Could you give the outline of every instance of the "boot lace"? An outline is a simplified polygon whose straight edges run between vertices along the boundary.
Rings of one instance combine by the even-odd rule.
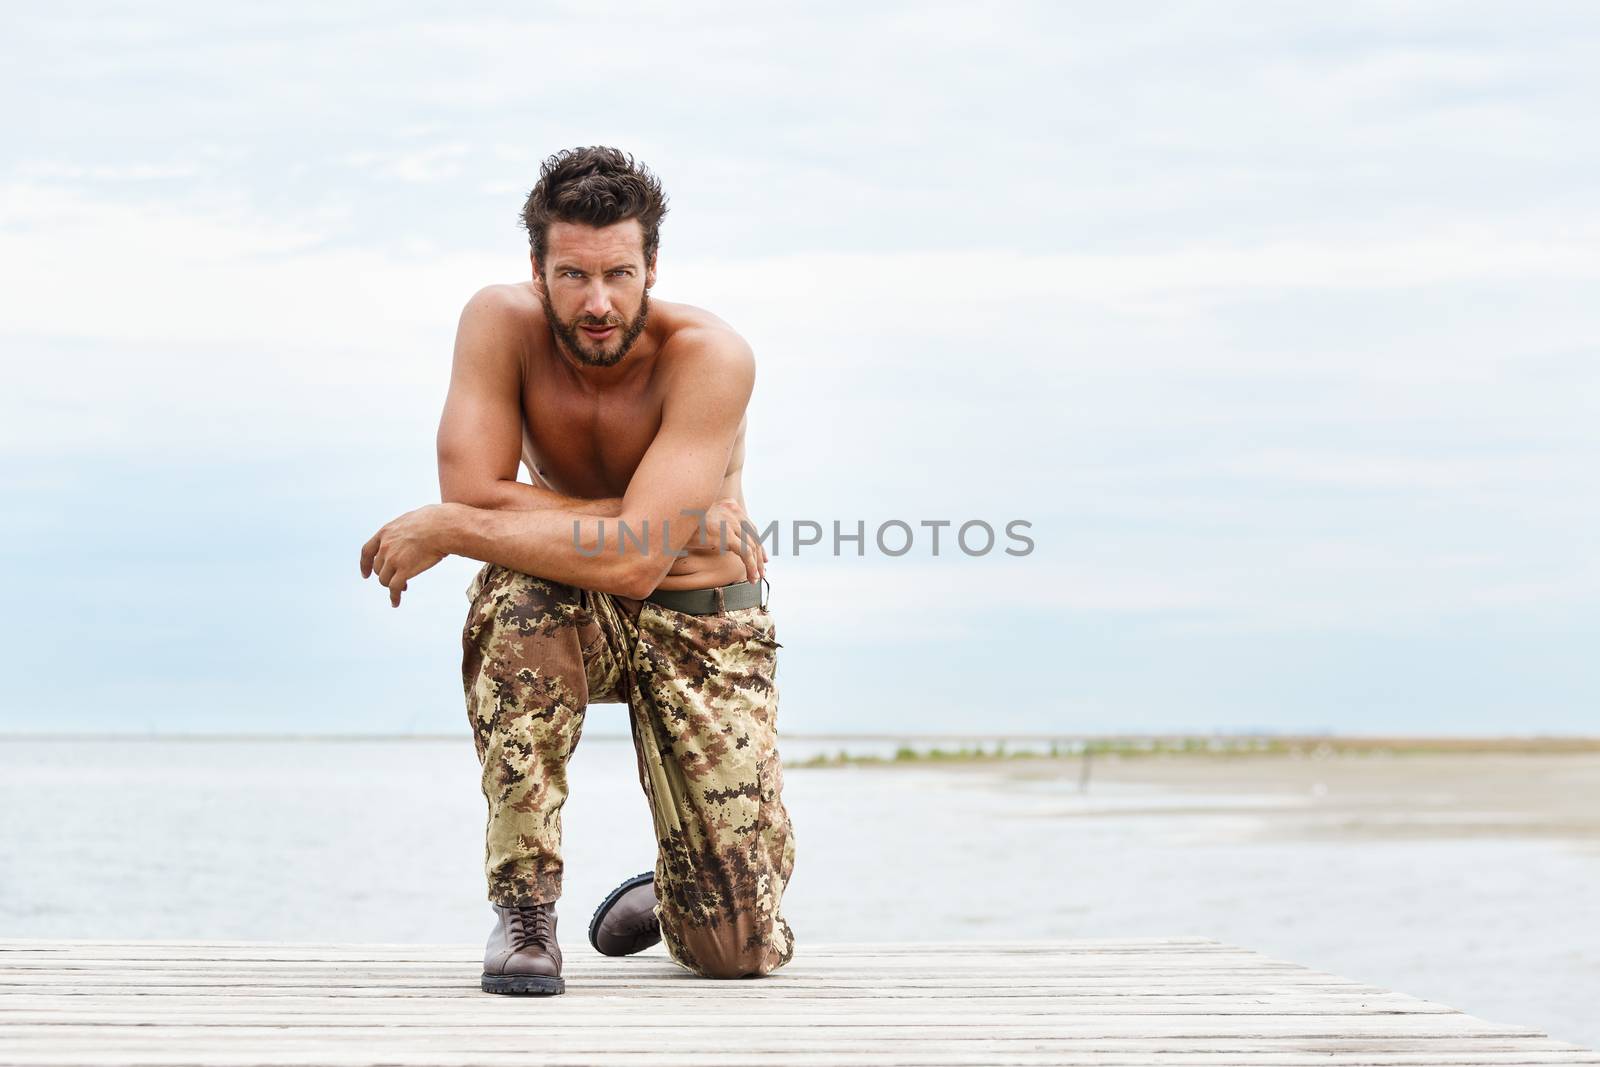
[[[514,948],[520,950],[535,945],[547,947],[554,942],[553,920],[548,906],[543,904],[515,905],[509,909],[509,936]]]
[[[659,928],[659,922],[652,913],[646,913],[625,931],[625,935],[636,937],[657,932]]]

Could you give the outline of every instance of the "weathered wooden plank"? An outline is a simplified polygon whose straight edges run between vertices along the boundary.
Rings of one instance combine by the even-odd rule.
[[[1347,986],[1245,986],[1220,988],[1206,983],[1152,980],[1147,983],[1113,987],[1081,988],[1038,986],[1023,987],[1003,986],[981,992],[961,988],[893,989],[865,984],[849,988],[793,985],[785,996],[798,1000],[844,1005],[877,999],[889,1004],[922,1001],[942,1002],[953,1011],[961,1008],[950,1001],[963,1001],[977,1005],[995,998],[1076,1001],[1112,1009],[1126,998],[1142,996],[1193,997],[1214,1004],[1228,1004],[1242,998],[1279,995],[1289,992],[1310,996],[1357,996],[1382,994],[1384,990],[1359,986],[1353,994]],[[359,985],[336,988],[260,982],[232,985],[197,983],[179,986],[142,984],[113,988],[27,985],[31,991],[49,990],[49,996],[68,998],[110,994],[151,999],[169,995],[288,998],[310,996],[336,1001],[388,998],[407,1001],[450,1000],[477,994],[474,977],[424,986]],[[675,1005],[701,1002],[709,998],[704,988],[665,990],[634,984],[598,986],[591,984],[569,986],[567,997],[626,999],[629,1003]],[[772,994],[748,983],[723,983],[710,998],[719,1003],[736,1004],[741,1011],[772,999]],[[0,1000],[20,994],[0,992]]]
[[[1359,992],[1379,989],[1313,972],[1277,974],[1253,972],[1221,974],[1171,973],[1158,975],[1110,974],[953,975],[939,972],[901,976],[868,969],[836,974],[795,965],[795,970],[758,979],[750,978],[715,983],[719,994],[750,993],[779,996],[786,990],[839,990],[885,988],[931,991],[1003,992],[1026,989],[1053,989],[1095,991],[1162,989],[1175,985],[1221,990],[1256,988]],[[0,972],[0,990],[20,992],[59,985],[97,991],[113,987],[295,985],[331,991],[385,984],[421,988],[474,986],[482,965],[477,963],[433,970],[395,970],[371,968],[308,971],[289,967],[256,971],[66,971]],[[706,988],[704,980],[682,969],[604,974],[566,967],[568,982],[596,989],[643,988],[686,995]]]
[[[1112,1064],[1350,1065],[1600,1063],[1600,1056],[1522,1026],[1482,1021],[1437,1004],[1361,984],[1203,938],[1103,941],[811,946],[780,972],[759,981],[706,982],[655,953],[623,960],[602,959],[577,946],[565,969],[570,991],[560,998],[500,998],[478,992],[475,946],[278,945],[258,942],[0,942],[0,1062],[11,1064],[161,1064],[176,1067],[319,1064],[341,1067],[526,1063],[534,1047],[540,1063],[843,1065]]]
[[[919,956],[896,959],[862,957],[859,962],[797,954],[794,959],[821,973],[849,973],[869,962],[875,973],[924,973],[933,959],[966,973],[990,973],[998,975],[1076,973],[1145,973],[1165,965],[1193,973],[1262,973],[1303,972],[1309,969],[1297,964],[1237,956],[1213,958],[1207,956],[1185,957],[1155,955],[1142,958],[1077,957],[1067,954],[1034,959],[979,956],[948,960],[932,950]],[[337,970],[355,963],[386,969],[443,969],[471,964],[473,959],[441,961],[404,961],[344,959],[113,959],[63,955],[59,957],[9,958],[0,963],[8,970],[26,971],[39,970],[228,970],[232,971],[277,970],[289,963],[302,970]],[[599,961],[583,958],[589,947],[570,947],[576,966],[600,967]],[[653,955],[647,960],[636,960],[633,965],[649,965],[667,960],[663,955]]]
[[[1249,950],[1207,938],[1123,938],[1115,939],[1071,939],[884,942],[835,942],[807,944],[811,952],[829,955],[866,955],[877,959],[935,949],[941,953],[1051,955],[1067,950],[1075,952],[1118,951],[1133,953],[1202,950],[1255,954]],[[322,956],[346,954],[370,959],[388,953],[405,955],[437,953],[453,957],[469,957],[473,948],[459,944],[403,943],[285,942],[229,940],[204,940],[0,939],[0,951],[164,951],[173,949],[206,953],[259,950],[274,954],[286,951],[307,951]]]
[[[214,996],[85,996],[64,1003],[61,997],[42,994],[19,994],[0,999],[0,1023],[25,1021],[41,1012],[55,1017],[78,1018],[90,1013],[105,1021],[119,1014],[137,1013],[141,1019],[171,1013],[235,1018],[251,1011],[276,1015],[333,1015],[368,1018],[497,1017],[506,1010],[500,1005],[459,998],[430,998],[407,1000],[365,998]],[[1121,996],[1109,1006],[1119,1014],[1288,1015],[1455,1013],[1447,1006],[1394,994],[1347,996],[1332,994],[1311,997],[1269,994],[1244,998]],[[1031,998],[973,997],[963,1013],[990,1019],[1012,1015],[1106,1014],[1108,1003],[1104,998]],[[560,1009],[563,1021],[578,1018],[614,1019],[620,1005],[630,1006],[630,1021],[652,1012],[680,1013],[705,1006],[706,997],[639,1005],[630,997],[592,996]],[[825,1005],[830,1017],[849,1017],[861,1014],[935,1012],[949,1018],[949,1003],[938,998],[851,999]],[[740,1005],[741,1019],[789,1019],[818,1012],[817,998],[747,1000]],[[703,1010],[725,1011],[725,1000]]]
[[[1221,1037],[1214,1035],[1118,1035],[1099,1037],[972,1036],[960,1041],[946,1035],[811,1034],[802,1031],[770,1035],[758,1041],[723,1042],[715,1032],[688,1033],[682,1030],[661,1033],[616,1035],[554,1028],[503,1033],[413,1033],[364,1036],[356,1033],[318,1034],[297,1031],[272,1035],[267,1041],[252,1033],[217,1032],[179,1043],[170,1033],[116,1034],[115,1045],[99,1034],[89,1038],[50,1034],[8,1038],[0,1051],[42,1052],[107,1048],[150,1051],[169,1050],[255,1051],[262,1059],[281,1051],[327,1050],[346,1053],[366,1048],[371,1054],[459,1050],[577,1052],[631,1054],[656,1052],[739,1051],[755,1057],[789,1052],[882,1053],[903,1050],[1007,1053],[1055,1051],[1064,1056],[1090,1051],[1119,1052],[1410,1052],[1440,1055],[1475,1052],[1583,1052],[1561,1043],[1527,1045],[1526,1041],[1385,1037],[1330,1038],[1323,1036],[1250,1035]]]
[[[1339,1037],[1259,1034],[1232,1035],[1198,1034],[1082,1036],[973,1036],[961,1040],[949,1035],[879,1034],[818,1035],[802,1031],[768,1035],[758,1040],[725,1041],[718,1032],[691,1033],[684,1030],[618,1034],[548,1028],[497,1032],[431,1032],[375,1035],[358,1033],[257,1032],[257,1028],[200,1035],[180,1043],[180,1036],[162,1031],[72,1037],[57,1034],[23,1035],[0,1043],[1,1052],[45,1052],[106,1047],[139,1051],[252,1050],[265,1061],[280,1051],[365,1052],[388,1063],[391,1052],[461,1051],[582,1052],[601,1056],[663,1052],[736,1051],[765,1061],[791,1053],[834,1053],[844,1055],[900,1052],[983,1051],[1001,1057],[1024,1052],[1053,1052],[1062,1057],[1092,1051],[1163,1053],[1331,1052],[1364,1053],[1416,1052],[1442,1056],[1475,1052],[1584,1052],[1558,1042],[1528,1044],[1528,1039],[1409,1038],[1389,1035]]]
[[[1407,1003],[1439,1010],[1455,1010],[1435,1003],[1373,987],[1318,986],[1284,983],[1250,987],[1224,986],[1184,979],[1154,980],[1120,986],[1071,987],[1066,985],[1000,986],[985,989],[836,987],[794,982],[775,993],[770,982],[730,982],[717,985],[712,1001],[740,1001],[751,1007],[837,1000],[836,1010],[850,1010],[852,1004],[881,1000],[898,1004],[925,1002],[947,1010],[951,998],[989,1006],[1007,1003],[1030,1004],[1044,998],[1093,1007],[1111,1004],[1169,1004],[1190,999],[1215,1006],[1269,1000],[1278,1004]],[[32,985],[0,990],[0,1005],[121,1003],[148,1006],[178,1000],[237,1007],[254,998],[286,1008],[301,1002],[327,1003],[379,998],[410,1005],[459,1001],[476,986],[475,973],[448,983],[421,987],[357,984],[337,987],[270,985],[262,981],[233,985],[154,985],[139,983],[116,988]],[[670,1006],[707,1001],[705,988],[674,983],[668,989],[644,983],[587,982],[569,989],[567,1004],[596,1003],[603,1006],[644,1001]]]
[[[894,982],[935,987],[960,987],[972,984],[1007,985],[1070,984],[1093,985],[1135,982],[1150,976],[1186,977],[1190,981],[1314,985],[1358,985],[1341,977],[1298,969],[1233,969],[1229,971],[1192,971],[1180,968],[1127,969],[1123,972],[1065,968],[1042,968],[1006,973],[976,969],[955,971],[932,961],[913,971],[898,971],[870,966],[836,969],[796,961],[788,968],[760,979],[742,979],[738,984],[767,989],[792,982],[865,982],[891,977]],[[331,968],[288,963],[272,966],[242,966],[212,965],[201,968],[174,968],[170,966],[129,966],[125,968],[80,968],[71,965],[45,968],[0,968],[7,984],[18,985],[66,976],[79,982],[120,981],[144,982],[165,977],[193,982],[216,977],[236,982],[297,980],[326,985],[341,985],[386,979],[403,979],[407,982],[456,981],[483,969],[479,960],[445,966],[365,966],[349,963]],[[568,976],[591,982],[671,984],[678,981],[700,986],[703,980],[678,967],[595,969],[593,964],[563,968]]]
[[[928,1015],[906,1020],[890,1014],[857,1020],[829,1020],[825,1015],[792,1024],[749,1024],[726,1013],[707,1012],[698,1028],[685,1025],[692,1020],[671,1016],[645,1017],[636,1022],[619,1018],[610,1025],[593,1018],[572,1023],[552,1013],[540,1018],[488,1020],[392,1020],[381,1024],[336,1018],[244,1017],[237,1019],[158,1019],[101,1021],[90,1017],[42,1022],[6,1021],[5,1036],[8,1041],[30,1037],[59,1038],[67,1029],[86,1029],[123,1039],[159,1036],[178,1041],[205,1029],[242,1040],[260,1040],[291,1031],[303,1037],[364,1040],[374,1028],[416,1039],[432,1036],[479,1040],[501,1035],[510,1038],[536,1031],[543,1037],[586,1027],[604,1039],[702,1043],[710,1031],[723,1043],[761,1041],[776,1028],[783,1031],[785,1039],[816,1038],[825,1033],[847,1034],[851,1041],[903,1040],[920,1033],[968,1030],[1005,1040],[1064,1040],[1148,1037],[1173,1039],[1249,1037],[1426,1038],[1543,1038],[1542,1032],[1525,1027],[1490,1023],[1461,1014],[1410,1016],[1363,1015],[1292,1018],[1256,1016],[1235,1019],[1206,1015],[1052,1017],[1002,1020],[988,1027],[983,1019]]]
[[[1413,1067],[1460,1067],[1526,1065],[1595,1064],[1593,1054],[1556,1051],[1523,1053],[1515,1050],[1414,1053],[1373,1050],[1350,1052],[1195,1052],[1171,1049],[1104,1051],[1075,1049],[1066,1060],[1060,1052],[1008,1051],[1002,1063],[1022,1067],[1150,1067],[1151,1063],[1176,1067]],[[329,1050],[272,1050],[271,1056],[228,1048],[215,1050],[134,1052],[107,1055],[92,1050],[31,1053],[26,1059],[8,1060],[9,1067],[114,1067],[367,1067],[374,1062],[370,1052]],[[993,1051],[930,1050],[887,1050],[848,1055],[787,1051],[772,1061],[790,1067],[991,1067],[1000,1062]],[[573,1053],[539,1049],[536,1063],[541,1067],[591,1067],[598,1062],[628,1067],[748,1067],[751,1061],[746,1053],[711,1050],[688,1053],[654,1051],[620,1054],[607,1051],[602,1061],[592,1052]],[[381,1063],[395,1067],[530,1067],[530,1050],[525,1047],[513,1051],[443,1050],[424,1052],[384,1051]]]
[[[1203,1024],[1224,1027],[1234,1032],[1401,1032],[1418,1037],[1430,1033],[1541,1036],[1537,1029],[1471,1026],[1470,1018],[1456,1013],[1312,1011],[1201,1012],[1191,1011],[1117,1012],[1115,1023],[1108,1022],[1105,1012],[993,1012],[982,1015],[890,1010],[841,1014],[814,1010],[742,1011],[733,1019],[723,1006],[710,1006],[698,1012],[677,1011],[644,1013],[595,1010],[579,1013],[551,1013],[538,1020],[509,1018],[493,1010],[421,1013],[356,1011],[338,1012],[218,1011],[117,1012],[15,1011],[0,1016],[0,1026],[12,1037],[38,1027],[233,1027],[426,1030],[459,1027],[588,1026],[615,1031],[702,1025],[737,1033],[772,1027],[818,1029],[843,1028],[1004,1030],[1019,1033],[1043,1026],[1047,1033],[1163,1033]],[[1418,1015],[1439,1016],[1425,1024],[1414,1019]]]

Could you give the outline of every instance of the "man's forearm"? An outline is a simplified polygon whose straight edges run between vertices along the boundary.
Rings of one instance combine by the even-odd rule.
[[[617,517],[621,512],[622,497],[590,499],[567,496],[546,488],[511,479],[499,479],[489,487],[470,494],[446,491],[441,493],[443,502],[464,504],[470,507],[489,510],[530,511],[556,508],[593,516]]]
[[[630,541],[626,552],[619,550],[619,532],[614,522],[601,526],[602,515],[550,505],[536,509],[490,509],[451,504],[440,550],[592,590],[632,597],[647,595],[639,584],[666,566],[656,567],[649,543],[643,552]]]

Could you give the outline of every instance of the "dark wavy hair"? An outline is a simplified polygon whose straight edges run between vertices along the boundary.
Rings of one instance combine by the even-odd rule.
[[[543,161],[539,179],[525,201],[520,219],[528,235],[533,256],[543,270],[550,222],[559,221],[602,227],[635,217],[642,227],[645,264],[650,264],[659,246],[659,225],[669,209],[658,178],[641,163],[636,163],[632,156],[609,146],[593,146],[560,151]]]

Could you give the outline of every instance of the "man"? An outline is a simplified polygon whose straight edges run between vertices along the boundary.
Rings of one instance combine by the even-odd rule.
[[[767,557],[742,504],[745,410],[755,379],[752,350],[724,321],[691,305],[649,302],[666,202],[655,176],[616,149],[593,146],[549,157],[522,211],[530,243],[531,281],[486,287],[471,298],[461,316],[449,390],[437,436],[442,501],[395,518],[362,547],[362,577],[376,573],[397,607],[410,579],[452,553],[485,562],[467,591],[471,603],[464,631],[463,683],[488,807],[485,868],[497,922],[486,949],[482,988],[492,993],[563,993],[555,903],[561,892],[560,811],[567,795],[566,768],[590,702],[627,702],[640,779],[654,818],[658,849],[654,871],[625,880],[595,911],[589,939],[603,953],[622,956],[664,940],[670,957],[699,976],[726,978],[767,974],[793,957],[793,934],[778,910],[795,858],[776,742],[776,630],[762,594]],[[520,459],[535,485],[516,480]]]

